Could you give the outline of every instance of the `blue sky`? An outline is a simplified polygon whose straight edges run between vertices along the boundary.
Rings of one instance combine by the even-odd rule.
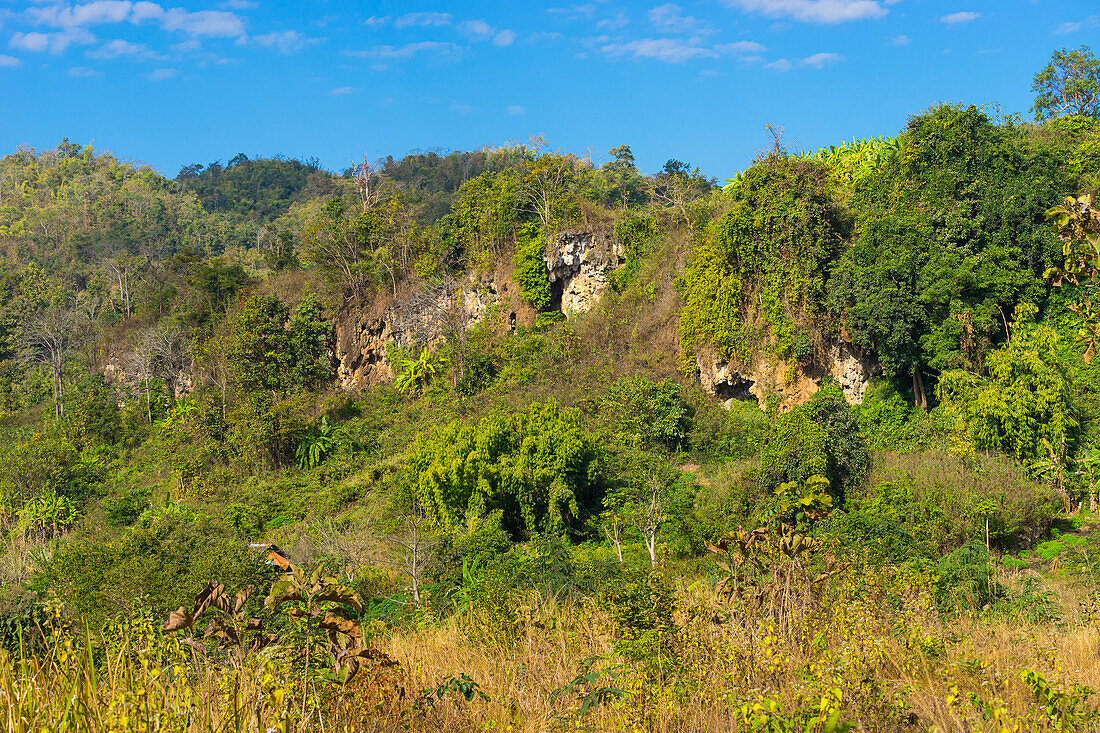
[[[680,0],[676,3],[593,0],[559,4],[498,0],[483,2],[380,2],[233,0],[212,3],[105,0],[77,3],[0,1],[0,150],[54,146],[65,136],[175,175],[183,164],[228,160],[236,154],[314,157],[331,170],[344,169],[352,156],[402,155],[414,149],[468,149],[544,136],[551,146],[605,161],[611,147],[630,144],[643,171],[654,172],[670,157],[698,164],[706,174],[724,178],[745,166],[770,141],[764,125],[784,126],[791,148],[814,148],[854,137],[896,133],[909,116],[939,101],[992,104],[991,111],[1029,115],[1031,78],[1056,48],[1092,42],[1100,52],[1100,6],[1081,0]]]

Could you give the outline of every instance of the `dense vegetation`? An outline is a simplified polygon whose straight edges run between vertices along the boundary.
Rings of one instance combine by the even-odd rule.
[[[651,176],[638,171],[629,146],[614,148],[603,166],[542,144],[363,161],[336,175],[309,161],[249,158],[183,168],[175,180],[66,140],[53,150],[20,150],[0,159],[0,715],[5,730],[850,730],[1086,730],[1098,725],[1096,633],[1100,610],[1096,516],[1100,471],[1100,374],[1092,360],[1100,328],[1089,297],[1100,263],[1100,219],[1086,195],[1100,193],[1100,125],[1095,105],[1064,111],[1066,51],[1036,77],[1038,121],[995,120],[974,105],[941,105],[914,115],[897,135],[795,154],[781,140],[723,187],[678,159]],[[830,377],[792,408],[773,398],[723,403],[701,390],[696,357],[710,352],[744,370],[762,359],[787,377],[818,372],[839,340],[882,367],[857,406]],[[596,308],[565,318],[544,260],[548,240],[568,228],[603,234],[622,255]],[[415,309],[407,340],[386,347],[393,378],[352,393],[339,388],[335,331],[385,307]],[[490,303],[472,320],[461,305],[488,282],[513,284],[527,310]],[[263,561],[273,543],[292,561],[291,574]]]

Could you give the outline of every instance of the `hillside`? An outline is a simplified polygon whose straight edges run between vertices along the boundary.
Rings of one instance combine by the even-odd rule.
[[[1095,729],[1098,712],[1096,522],[1100,377],[1093,359],[1096,213],[1083,198],[1050,215],[1067,197],[1100,192],[1100,121],[1090,116],[997,121],[975,106],[941,105],[914,115],[896,136],[811,151],[788,150],[782,138],[723,186],[675,158],[652,176],[638,171],[629,146],[616,147],[605,165],[539,144],[381,159],[331,174],[312,161],[252,157],[183,168],[175,180],[66,139],[53,150],[21,149],[0,159],[0,643],[0,721],[34,720],[58,730],[68,689],[118,718],[99,727],[194,730],[192,704],[218,730],[995,730]],[[16,655],[36,658],[34,691],[13,702]],[[297,571],[283,575],[257,551],[275,544]],[[118,674],[114,659],[140,659],[132,677]]]

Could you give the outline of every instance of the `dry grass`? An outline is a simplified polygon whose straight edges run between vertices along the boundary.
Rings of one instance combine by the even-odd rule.
[[[1063,593],[1065,623],[1039,625],[987,617],[941,618],[932,606],[927,577],[890,568],[855,570],[837,578],[820,600],[794,609],[791,631],[780,634],[767,616],[756,616],[714,594],[706,583],[681,580],[675,590],[675,609],[669,625],[635,636],[616,624],[606,602],[553,600],[530,595],[520,601],[513,619],[504,624],[475,610],[444,619],[425,618],[394,629],[375,624],[374,644],[398,665],[367,669],[346,689],[294,676],[293,649],[280,646],[250,659],[243,668],[201,660],[177,640],[160,638],[151,622],[140,622],[96,640],[56,629],[52,656],[34,661],[0,655],[0,732],[137,730],[194,731],[539,731],[562,730],[637,731],[825,731],[824,714],[835,710],[858,731],[943,731],[1060,730],[1057,721],[1042,711],[1020,672],[1033,669],[1059,690],[1071,693],[1076,685],[1100,689],[1100,634],[1097,626],[1079,622],[1071,582],[1057,579],[1052,586]],[[466,699],[452,689],[428,703],[421,694],[467,674],[490,699]],[[625,696],[606,695],[583,716],[578,715],[584,700],[603,687],[624,691]],[[585,670],[598,674],[559,694]],[[1080,718],[1076,730],[1097,730],[1095,722]]]

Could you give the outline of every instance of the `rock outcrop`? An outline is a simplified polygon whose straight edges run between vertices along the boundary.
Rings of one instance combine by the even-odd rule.
[[[776,400],[780,410],[785,411],[808,401],[820,388],[822,380],[826,377],[832,377],[839,383],[849,404],[860,404],[872,378],[882,373],[881,366],[873,357],[861,353],[849,343],[843,341],[833,344],[809,366],[762,355],[746,364],[733,364],[720,358],[711,350],[705,350],[697,357],[701,386],[707,391],[723,400],[728,408],[735,400],[755,400],[763,409],[768,399]]]
[[[355,391],[394,379],[395,367],[389,363],[387,344],[399,347],[424,346],[436,349],[450,334],[467,329],[479,323],[491,314],[500,318],[500,327],[509,329],[534,322],[535,311],[520,297],[518,286],[512,281],[510,269],[503,263],[494,270],[472,275],[463,280],[455,279],[426,288],[420,287],[363,305],[349,301],[337,314],[335,325],[335,353],[339,385],[346,391]]]
[[[449,333],[471,327],[492,314],[500,319],[500,326],[509,329],[533,323],[537,313],[523,298],[512,277],[510,257],[491,270],[427,288],[417,287],[392,297],[383,297],[369,303],[347,302],[337,314],[335,348],[339,383],[345,391],[356,391],[395,378],[395,370],[387,355],[387,344],[399,347],[422,346],[435,348],[444,342]],[[592,309],[609,283],[609,276],[622,260],[622,248],[608,231],[569,230],[550,236],[544,254],[553,296],[552,305],[568,316]]]
[[[611,233],[605,230],[594,231],[575,229],[561,232],[550,237],[545,254],[549,278],[552,288],[554,305],[568,317],[592,309],[609,283],[608,277],[620,264],[623,258],[623,248]]]

